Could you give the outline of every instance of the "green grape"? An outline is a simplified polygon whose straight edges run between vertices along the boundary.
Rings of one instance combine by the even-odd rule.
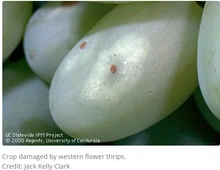
[[[196,56],[198,32],[202,13],[202,9],[194,2],[136,2],[117,6],[98,22],[74,47],[68,54],[59,66],[55,74],[51,85],[49,97],[50,110],[54,119],[57,124],[64,132],[73,137],[90,138],[99,138],[101,142],[112,141],[134,134],[142,130],[155,124],[170,114],[180,106],[193,92],[197,86]]]
[[[220,45],[219,47],[220,41],[220,2],[206,2],[202,18],[199,35],[198,46],[198,63],[197,61],[198,69],[198,73],[199,83],[203,97],[213,114],[220,120]]]
[[[6,133],[28,134],[29,133],[61,133],[62,131],[58,128],[53,119],[50,113],[48,99],[49,92],[49,88],[31,71],[26,62],[24,58],[20,60],[13,63],[5,63],[3,70],[3,144],[10,144],[14,145],[21,144],[32,144],[28,141],[13,141],[11,140],[10,142],[6,141]],[[37,139],[36,135],[36,138],[32,137],[28,139]],[[43,144],[42,142],[38,142],[38,144]]]
[[[3,10],[3,61],[4,61],[8,58],[18,45],[22,38],[25,30],[25,28],[32,13],[32,2],[7,1],[4,1],[3,4],[2,8]]]
[[[51,83],[52,78],[58,66],[63,59],[73,47],[89,30],[95,23],[103,17],[106,13],[112,9],[116,5],[110,5],[97,3],[87,2],[48,2],[38,9],[31,18],[28,24],[27,28],[25,32],[24,42],[24,46],[25,56],[31,69],[43,80],[48,83]]]

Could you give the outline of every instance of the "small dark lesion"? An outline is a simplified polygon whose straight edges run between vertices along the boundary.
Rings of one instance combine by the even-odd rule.
[[[117,70],[117,66],[113,64],[110,66],[110,70],[113,75]]]
[[[84,42],[80,44],[80,49],[84,49],[87,43],[84,41]]]

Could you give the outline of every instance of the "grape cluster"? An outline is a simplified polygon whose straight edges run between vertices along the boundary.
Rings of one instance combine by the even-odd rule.
[[[220,43],[220,25],[218,21],[220,16],[220,2],[207,2],[203,8],[204,3],[188,2],[109,2],[41,2],[20,2],[3,2],[3,135],[7,133],[65,133],[65,138],[74,138],[95,140],[96,139],[102,143],[108,142],[114,144],[219,144],[220,120],[220,58],[220,52],[218,44]],[[6,141],[5,135],[2,140]]]

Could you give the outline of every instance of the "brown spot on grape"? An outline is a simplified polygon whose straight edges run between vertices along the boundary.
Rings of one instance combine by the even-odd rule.
[[[87,43],[85,42],[83,42],[82,44],[81,42],[80,49],[84,49]]]
[[[70,7],[75,5],[79,2],[77,1],[62,1],[62,6],[66,7]]]
[[[113,75],[117,70],[117,66],[113,64],[113,65],[110,66],[110,70]]]

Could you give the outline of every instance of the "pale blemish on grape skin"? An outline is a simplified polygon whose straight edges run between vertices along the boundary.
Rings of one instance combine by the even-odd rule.
[[[113,75],[117,70],[117,66],[113,64],[110,66],[110,70]]]
[[[83,42],[82,44],[81,42],[80,49],[84,49],[87,43],[85,42]]]
[[[218,98],[220,102],[220,87],[218,86],[214,89],[216,89],[216,93],[218,97]]]
[[[62,6],[67,7],[75,6],[78,2],[79,1],[62,1]]]
[[[30,59],[32,60],[34,57],[34,53],[32,51],[30,54]]]
[[[216,50],[214,50],[210,56],[209,58],[208,65],[210,64],[212,60],[215,55]]]

